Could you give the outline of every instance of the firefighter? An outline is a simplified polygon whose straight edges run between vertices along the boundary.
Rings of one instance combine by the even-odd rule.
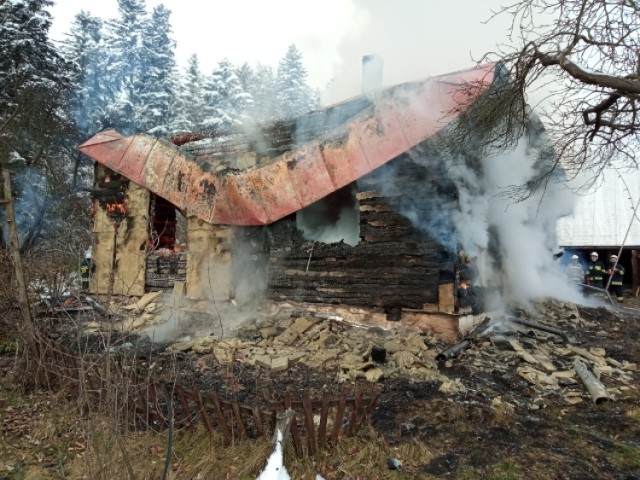
[[[618,263],[618,259],[617,255],[611,255],[609,267],[606,273],[610,276],[610,292],[614,293],[619,303],[623,303],[623,277],[625,272],[623,266]]]
[[[483,311],[482,301],[473,285],[478,276],[478,272],[471,259],[464,251],[460,251],[459,254],[460,263],[458,267],[458,287],[456,293],[457,306],[460,308],[471,307],[473,316],[479,314]]]
[[[587,280],[588,285],[592,286],[597,288],[604,289],[605,286],[603,282],[604,277],[605,273],[605,266],[602,261],[598,260],[598,253],[594,251],[590,255],[590,261],[588,265]]]
[[[89,291],[89,282],[91,275],[95,269],[92,259],[92,254],[90,249],[85,255],[85,257],[81,263],[80,266],[81,286],[81,290],[85,291]]]
[[[462,308],[467,307],[471,307],[472,313],[474,315],[479,315],[482,311],[482,306],[479,297],[478,297],[474,288],[470,283],[469,279],[461,278],[460,281],[457,295],[458,297],[458,305]]]
[[[578,285],[584,284],[585,280],[585,273],[583,268],[579,260],[579,256],[574,254],[571,258],[571,261],[565,270],[570,281]]]

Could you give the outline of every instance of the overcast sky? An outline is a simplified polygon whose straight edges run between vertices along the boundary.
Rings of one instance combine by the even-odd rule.
[[[334,102],[358,94],[360,89],[362,55],[377,53],[384,60],[384,84],[388,85],[470,67],[487,51],[506,41],[508,18],[500,18],[485,24],[493,8],[498,8],[502,0],[325,0],[321,3],[298,0],[146,0],[148,12],[162,2],[172,13],[173,37],[177,43],[176,53],[179,66],[184,67],[187,58],[194,53],[198,55],[203,71],[208,74],[225,57],[237,65],[248,61],[252,66],[258,62],[276,67],[292,42],[301,50],[311,85],[320,89],[324,102]],[[51,34],[54,39],[63,38],[76,14],[83,9],[98,17],[111,18],[117,16],[117,0],[58,0],[51,10],[54,20]]]

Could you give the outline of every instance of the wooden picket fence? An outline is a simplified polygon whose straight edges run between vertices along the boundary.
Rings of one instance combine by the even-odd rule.
[[[124,428],[140,430],[151,429],[158,431],[166,429],[172,420],[174,429],[190,429],[202,424],[209,435],[220,434],[226,446],[252,438],[271,436],[275,428],[277,414],[290,408],[294,412],[290,430],[293,447],[298,455],[313,455],[321,448],[336,445],[341,435],[354,435],[371,415],[379,397],[379,392],[350,394],[342,393],[336,397],[326,392],[319,398],[311,398],[309,391],[303,391],[297,399],[287,392],[276,399],[266,394],[252,405],[246,405],[233,400],[221,399],[217,391],[202,391],[195,387],[185,387],[177,383],[167,383],[147,375],[139,376],[135,365],[127,365],[115,360],[109,355],[80,355],[49,339],[39,339],[39,356],[35,365],[39,383],[48,388],[68,392],[78,399],[82,409],[115,412],[119,422]]]

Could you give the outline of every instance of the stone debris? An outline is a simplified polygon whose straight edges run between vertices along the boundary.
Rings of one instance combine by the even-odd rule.
[[[161,297],[163,292],[158,292],[150,292],[131,304],[125,305],[119,304],[114,302],[108,305],[106,310],[111,317],[113,321],[105,323],[101,323],[94,320],[85,324],[83,329],[85,333],[90,334],[101,332],[113,331],[124,333],[142,332],[150,327],[165,322],[162,314],[164,306],[156,301]]]
[[[220,363],[224,364],[235,360],[246,364],[277,371],[287,370],[294,361],[313,369],[335,371],[338,382],[347,382],[361,377],[370,382],[377,382],[395,375],[409,376],[417,380],[449,381],[447,377],[439,372],[435,359],[437,352],[445,346],[442,341],[426,333],[404,329],[388,331],[375,327],[368,328],[353,326],[337,320],[302,315],[292,318],[266,319],[257,319],[235,332],[236,338],[223,339],[213,336],[175,343],[169,347],[169,351],[178,352],[190,351],[201,354],[213,354]],[[384,361],[380,363],[380,357],[371,353],[375,349],[385,351]],[[461,391],[461,384],[444,388],[449,391]]]
[[[499,342],[485,341],[478,343],[460,353],[456,359],[447,360],[444,367],[452,367],[455,363],[464,364],[472,363],[475,368],[506,374],[513,370],[532,387],[535,393],[543,398],[550,396],[560,396],[567,404],[574,405],[589,399],[589,393],[582,383],[577,380],[573,366],[577,359],[587,365],[598,379],[605,386],[610,398],[614,400],[616,395],[637,388],[632,372],[636,371],[637,365],[611,358],[606,350],[600,347],[584,347],[572,344],[565,345],[557,344],[557,336],[535,331],[513,331],[501,334],[506,336],[506,340]],[[596,333],[597,325],[579,317],[575,306],[559,302],[549,301],[547,307],[542,310],[547,316],[543,318],[545,323],[568,334],[570,338],[586,328]]]
[[[174,352],[192,352],[201,356],[196,363],[196,368],[203,371],[215,364],[226,365],[236,362],[273,371],[286,371],[297,363],[313,369],[335,372],[336,382],[343,383],[362,379],[374,383],[397,377],[403,377],[415,382],[437,382],[440,392],[454,396],[476,388],[488,395],[508,395],[490,384],[483,386],[473,385],[473,372],[481,370],[528,386],[519,390],[532,398],[524,404],[531,409],[544,408],[547,397],[555,396],[568,405],[575,405],[589,399],[589,394],[572,367],[577,360],[584,362],[606,389],[611,399],[631,394],[637,387],[634,381],[637,365],[615,358],[605,348],[574,343],[561,344],[558,335],[512,324],[506,329],[491,329],[492,334],[474,338],[469,347],[458,352],[455,357],[438,363],[436,357],[452,345],[430,333],[404,326],[388,330],[378,327],[361,327],[342,321],[339,316],[321,315],[314,312],[279,304],[263,309],[236,331],[226,332],[231,338],[222,338],[212,335],[192,339],[188,337],[171,345],[168,350]],[[571,338],[588,329],[597,338],[606,339],[612,332],[599,331],[596,323],[580,317],[575,305],[550,300],[541,306],[534,320],[561,330]],[[112,323],[110,328],[132,331],[142,330],[160,321],[162,306],[156,295],[150,295],[119,311],[123,317]],[[470,378],[454,378],[458,365],[472,373]],[[87,332],[101,331],[99,322],[92,321],[84,326]],[[495,404],[502,408],[509,401],[516,405],[522,401],[505,397]],[[469,324],[478,325],[483,319],[475,316]],[[521,318],[531,320],[527,312],[516,312]]]
[[[559,343],[557,335],[527,328],[496,332],[496,338],[486,337],[475,340],[470,347],[440,365],[436,361],[436,355],[450,346],[431,334],[409,329],[384,330],[378,327],[357,327],[335,319],[320,318],[314,315],[294,314],[285,310],[277,313],[290,315],[278,318],[266,317],[256,319],[233,334],[238,338],[222,339],[213,336],[175,344],[168,348],[173,351],[191,351],[202,354],[212,353],[221,364],[237,361],[275,371],[287,370],[296,362],[313,369],[335,371],[337,382],[349,382],[359,378],[372,382],[400,376],[413,380],[438,382],[440,392],[450,395],[463,394],[470,389],[465,380],[448,377],[448,372],[456,364],[492,372],[517,375],[531,387],[532,400],[526,405],[532,409],[544,408],[548,395],[557,396],[569,405],[575,405],[589,398],[588,392],[577,378],[572,364],[578,359],[585,362],[602,383],[606,385],[611,398],[637,388],[634,383],[633,374],[637,369],[636,365],[611,358],[604,348]],[[588,328],[595,331],[597,325],[580,317],[574,305],[550,302],[542,311],[547,315],[546,323],[571,335],[572,331]],[[378,356],[381,351],[385,352],[384,357]]]
[[[125,310],[130,310],[139,313],[144,310],[146,306],[147,306],[162,296],[163,292],[162,290],[154,292],[150,292],[141,297],[138,301],[132,304],[121,307]]]

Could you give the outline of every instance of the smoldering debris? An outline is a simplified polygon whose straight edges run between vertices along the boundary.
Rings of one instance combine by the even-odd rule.
[[[552,300],[537,304],[535,310],[512,312],[521,322],[508,318],[502,323],[490,314],[485,314],[480,329],[453,355],[441,356],[451,345],[435,334],[402,322],[393,324],[393,328],[364,327],[304,310],[304,305],[272,304],[254,310],[251,315],[241,314],[234,331],[230,331],[232,305],[218,305],[226,335],[219,335],[220,320],[211,313],[212,304],[190,303],[181,312],[202,315],[184,321],[167,322],[160,298],[143,306],[136,301],[127,310],[121,307],[107,319],[97,318],[85,325],[85,333],[102,335],[106,332],[152,332],[154,328],[168,328],[166,353],[193,355],[196,370],[201,374],[236,364],[249,368],[283,374],[301,367],[321,372],[334,378],[336,384],[349,385],[364,382],[373,386],[389,382],[408,381],[431,385],[442,394],[461,401],[475,395],[497,397],[501,405],[538,409],[550,404],[575,405],[585,402],[617,401],[636,394],[638,367],[617,344],[618,326],[635,320],[605,309],[578,308],[573,304]],[[585,369],[591,373],[591,379],[578,373]],[[157,329],[155,340],[162,336]],[[609,318],[605,328],[603,316]]]

